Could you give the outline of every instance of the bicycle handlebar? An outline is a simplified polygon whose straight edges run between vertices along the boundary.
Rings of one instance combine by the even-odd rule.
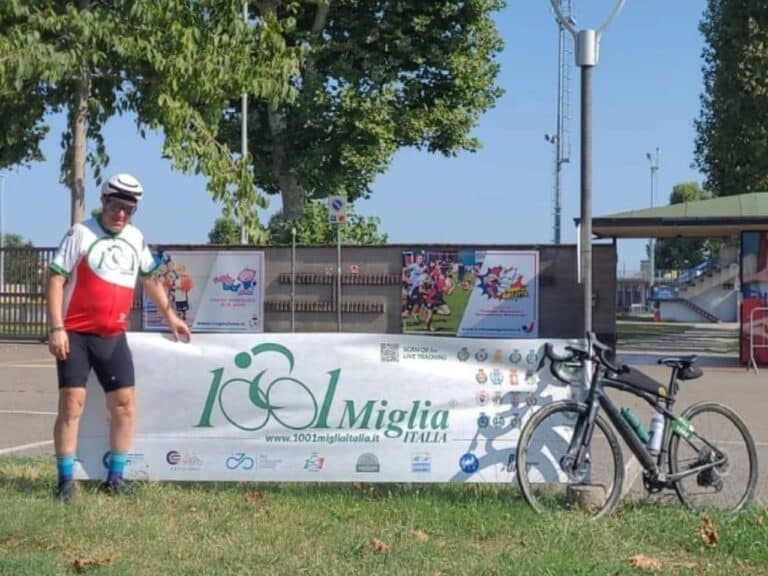
[[[607,369],[620,374],[629,370],[626,365],[616,365],[610,358],[613,354],[613,349],[599,340],[594,332],[587,332],[587,349],[583,349],[578,347],[568,345],[564,348],[569,354],[561,355],[556,353],[552,344],[547,342],[544,348],[544,355],[539,364],[539,370],[543,367],[545,357],[549,359],[551,364],[571,362],[577,362],[582,364],[589,360],[596,360]],[[562,379],[553,370],[553,374],[560,380]]]

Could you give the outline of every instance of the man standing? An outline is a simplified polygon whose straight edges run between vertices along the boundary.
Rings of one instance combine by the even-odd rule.
[[[49,352],[56,357],[59,392],[58,415],[53,430],[59,480],[55,496],[63,502],[70,502],[76,493],[73,477],[79,422],[86,398],[86,383],[92,368],[105,392],[110,421],[110,452],[108,477],[100,488],[111,495],[124,492],[123,472],[133,439],[135,419],[134,368],[125,333],[137,278],[141,277],[143,288],[165,317],[174,340],[192,337],[189,328],[175,313],[163,287],[153,275],[156,265],[140,231],[129,222],[143,195],[143,187],[131,174],[116,174],[105,182],[101,190],[102,212],[94,218],[72,226],[59,247],[51,264],[47,290],[49,330]]]

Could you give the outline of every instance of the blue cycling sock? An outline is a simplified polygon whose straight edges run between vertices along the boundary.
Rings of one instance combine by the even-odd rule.
[[[60,456],[56,458],[57,462],[57,466],[59,483],[73,480],[74,474],[75,455],[71,455],[69,456]]]
[[[113,482],[122,479],[124,470],[127,460],[127,453],[110,452],[107,482]]]

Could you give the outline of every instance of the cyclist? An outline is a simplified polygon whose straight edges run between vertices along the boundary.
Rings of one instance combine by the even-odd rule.
[[[79,420],[85,403],[87,378],[93,368],[106,396],[106,403],[110,416],[110,454],[107,479],[100,488],[111,495],[126,492],[123,474],[128,452],[132,445],[135,420],[134,365],[125,334],[137,278],[141,278],[144,290],[165,317],[174,340],[191,338],[189,327],[176,315],[163,287],[153,274],[156,265],[140,231],[130,223],[143,195],[143,186],[130,174],[120,173],[110,177],[101,188],[101,211],[96,217],[73,225],[62,241],[49,267],[50,272],[47,289],[49,330],[49,351],[56,358],[59,392],[58,413],[53,431],[58,473],[57,499],[68,504],[76,494],[73,477]]]

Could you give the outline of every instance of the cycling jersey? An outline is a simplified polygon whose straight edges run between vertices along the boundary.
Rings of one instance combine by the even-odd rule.
[[[142,233],[135,227],[129,224],[117,235],[103,228],[98,219],[91,219],[74,225],[68,232],[58,249],[49,267],[53,272],[67,277],[64,289],[64,326],[65,330],[108,336],[118,334],[126,330],[137,277],[151,275],[157,266],[144,240]]]

